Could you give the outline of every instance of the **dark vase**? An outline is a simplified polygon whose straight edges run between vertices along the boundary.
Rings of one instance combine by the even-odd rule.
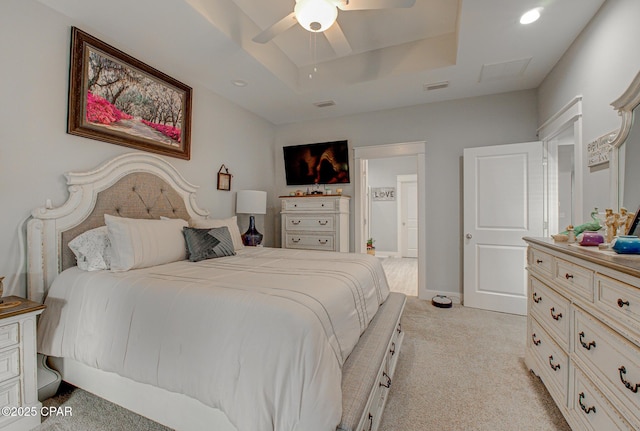
[[[246,246],[257,246],[261,244],[263,238],[263,234],[259,233],[255,227],[255,219],[253,215],[250,218],[250,224],[248,229],[242,236],[243,244]]]

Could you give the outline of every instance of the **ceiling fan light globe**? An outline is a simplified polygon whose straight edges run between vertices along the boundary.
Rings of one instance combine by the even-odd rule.
[[[297,0],[294,10],[297,21],[302,27],[311,32],[321,32],[327,30],[336,20],[338,12],[336,5],[327,0]]]

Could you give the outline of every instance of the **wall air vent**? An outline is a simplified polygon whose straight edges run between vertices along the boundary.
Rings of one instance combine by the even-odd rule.
[[[423,91],[429,91],[447,88],[449,85],[449,81],[440,81],[442,82],[438,82],[426,84],[423,85]]]
[[[315,106],[319,108],[323,108],[333,106],[336,104],[335,101],[331,100],[326,100],[328,101],[323,101],[314,103],[314,107]]]

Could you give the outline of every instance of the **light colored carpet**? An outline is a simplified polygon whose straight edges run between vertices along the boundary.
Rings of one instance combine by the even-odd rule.
[[[524,363],[526,317],[479,310],[456,305],[449,309],[436,308],[429,302],[409,297],[402,321],[405,337],[381,426],[379,431],[528,431],[570,431],[569,427],[540,380],[529,372]]]
[[[571,431],[541,382],[526,369],[523,360],[525,341],[525,317],[472,309],[456,305],[450,309],[435,308],[429,302],[409,297],[402,322],[405,338],[381,426],[381,431]],[[123,430],[168,431],[168,429],[79,389],[69,388],[53,399],[45,401],[45,405],[72,406],[73,417],[48,417],[36,431],[100,431]]]

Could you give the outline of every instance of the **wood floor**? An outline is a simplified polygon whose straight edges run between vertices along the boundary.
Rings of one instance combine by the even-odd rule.
[[[417,258],[400,258],[388,257],[386,258],[380,258],[390,286],[390,290],[394,292],[400,292],[410,296],[417,296],[418,288],[417,274],[418,274]]]

